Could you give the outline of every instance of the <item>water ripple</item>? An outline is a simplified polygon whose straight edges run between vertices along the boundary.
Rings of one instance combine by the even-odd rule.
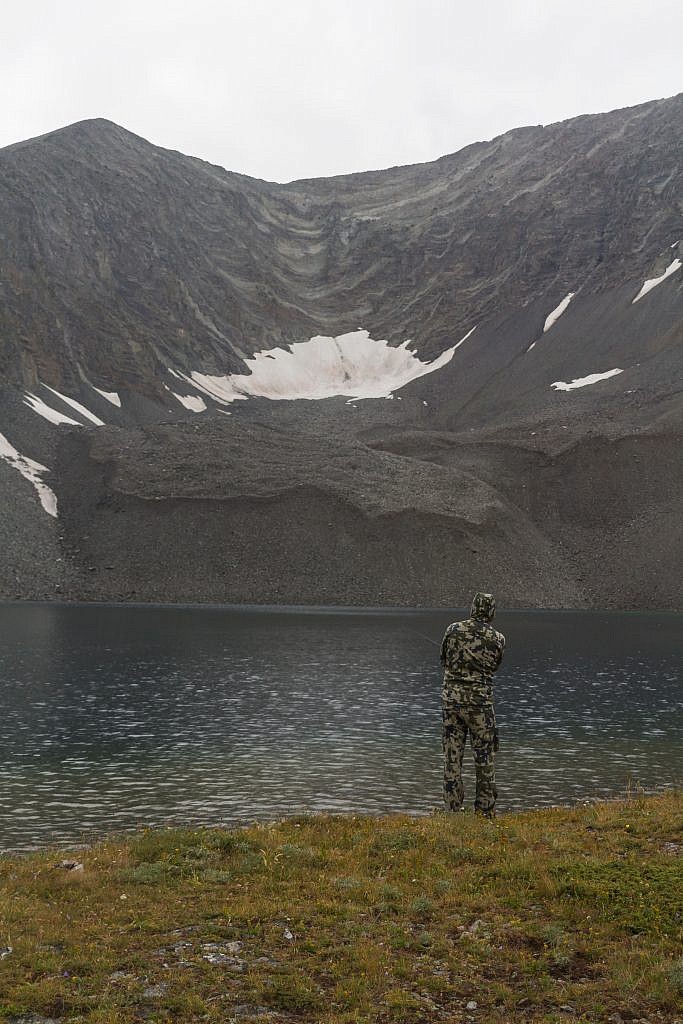
[[[0,605],[0,848],[26,849],[49,843],[67,843],[107,831],[146,824],[240,822],[301,811],[425,813],[440,803],[440,672],[435,650],[418,637],[422,633],[439,639],[450,617],[434,612],[339,613],[90,606]],[[678,639],[682,616],[557,613],[515,613],[499,616],[509,650],[495,683],[502,746],[497,765],[502,810],[613,795],[634,784],[653,789],[681,782],[683,763]],[[472,796],[473,772],[468,762],[465,782]]]

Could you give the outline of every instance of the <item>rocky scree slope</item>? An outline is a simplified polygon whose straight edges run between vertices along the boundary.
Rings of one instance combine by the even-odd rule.
[[[683,96],[630,109],[514,131],[429,164],[283,185],[257,181],[151,145],[108,121],[88,121],[0,151],[0,532],[0,596],[459,605],[472,587],[494,586],[507,603],[554,606],[678,607],[680,600],[680,379],[683,332]],[[57,518],[41,507],[36,481],[48,483],[58,502]],[[369,376],[379,397],[353,400]],[[346,398],[309,399],[339,388]]]

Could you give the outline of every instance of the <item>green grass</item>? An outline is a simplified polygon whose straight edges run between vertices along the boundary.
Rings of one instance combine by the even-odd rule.
[[[97,1024],[136,1022],[298,1020],[335,1024],[452,1021],[598,1022],[618,1012],[626,1022],[683,1020],[682,889],[683,798],[669,794],[571,809],[543,809],[489,821],[469,815],[435,815],[423,818],[303,817],[237,831],[198,829],[151,830],[106,841],[78,853],[85,870],[77,873],[54,867],[66,856],[64,851],[0,858],[0,945],[13,949],[0,963],[0,1021],[27,1014]]]

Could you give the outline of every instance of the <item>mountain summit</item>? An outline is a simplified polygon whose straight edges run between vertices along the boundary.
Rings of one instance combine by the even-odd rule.
[[[0,484],[6,557],[0,574],[3,595],[285,602],[454,604],[485,582],[510,604],[671,607],[679,602],[680,549],[672,547],[673,520],[680,498],[680,378],[683,325],[683,99],[682,95],[623,110],[512,131],[431,163],[280,185],[253,179],[156,146],[104,119],[88,120],[0,150]]]

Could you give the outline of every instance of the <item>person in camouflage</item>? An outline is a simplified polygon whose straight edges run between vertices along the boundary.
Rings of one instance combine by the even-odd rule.
[[[497,607],[492,594],[477,593],[473,599],[469,619],[449,624],[441,645],[441,660],[444,670],[442,695],[443,711],[444,803],[448,811],[463,811],[464,791],[462,776],[462,765],[468,732],[474,755],[476,779],[475,811],[493,817],[497,794],[494,769],[494,756],[499,746],[493,702],[492,677],[501,662],[505,645],[505,637],[490,625]]]

